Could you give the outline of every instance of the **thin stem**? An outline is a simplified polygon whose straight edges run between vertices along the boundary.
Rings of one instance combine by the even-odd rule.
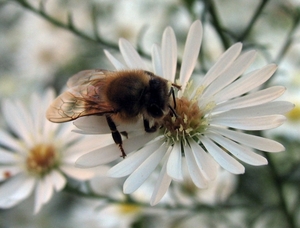
[[[283,45],[274,61],[277,64],[279,64],[282,60],[285,55],[289,49],[289,48],[293,42],[293,37],[297,27],[300,21],[300,16],[298,12],[297,13],[295,16],[292,27],[291,28]]]
[[[216,30],[219,35],[223,45],[224,50],[228,49],[230,45],[230,44],[229,40],[227,36],[225,36],[224,29],[221,24],[219,17],[217,13],[215,5],[213,0],[204,0],[206,6],[211,16],[212,22]]]
[[[69,12],[68,17],[68,23],[66,24],[58,20],[46,13],[43,2],[41,2],[40,6],[40,10],[34,7],[29,3],[25,0],[14,0],[26,9],[40,16],[49,22],[58,27],[69,31],[83,39],[90,41],[95,42],[103,46],[118,50],[118,45],[114,43],[112,43],[103,39],[99,36],[97,35],[94,37],[90,36],[87,34],[76,28],[72,20],[72,16]],[[95,21],[94,17],[92,21]]]
[[[279,173],[274,163],[273,162],[271,157],[270,154],[266,153],[265,152],[266,157],[269,162],[268,166],[273,180],[276,187],[277,192],[279,199],[280,208],[281,208],[283,213],[285,217],[289,228],[296,228],[296,223],[294,218],[290,212],[289,212],[287,203],[284,196],[284,191],[282,181],[280,177],[279,178]]]
[[[270,0],[262,0],[258,7],[256,8],[255,12],[250,21],[248,25],[245,29],[243,33],[238,37],[237,41],[243,41],[249,34],[257,20],[261,14],[261,13],[269,1]]]

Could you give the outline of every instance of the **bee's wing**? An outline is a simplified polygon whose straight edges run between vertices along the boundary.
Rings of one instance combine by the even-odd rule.
[[[67,82],[67,86],[70,88],[80,85],[82,85],[89,84],[91,81],[104,78],[107,76],[110,71],[99,69],[94,69],[92,70],[87,70],[81,71],[71,77]]]
[[[106,85],[105,77],[99,78],[94,78],[92,74],[88,77],[92,80],[77,78],[76,74],[74,80],[72,83],[73,87],[56,98],[50,106],[47,111],[46,115],[47,119],[53,122],[64,122],[74,120],[82,116],[93,115],[93,114],[102,115],[110,113],[115,113],[115,111],[111,105],[106,102],[105,94],[103,94],[103,89]]]

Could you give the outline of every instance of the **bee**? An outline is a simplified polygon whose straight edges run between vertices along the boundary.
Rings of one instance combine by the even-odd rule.
[[[115,123],[116,119],[120,123],[125,123],[138,121],[142,116],[145,132],[155,132],[159,126],[159,121],[166,115],[170,113],[176,116],[176,105],[174,93],[174,87],[180,90],[180,86],[144,70],[130,70],[112,71],[97,69],[95,70],[87,70],[79,72],[70,78],[67,83],[69,89],[57,97],[49,107],[46,114],[47,119],[56,123],[71,121],[83,116],[96,115],[105,116],[114,141],[118,146],[122,153],[121,157],[125,158],[126,154],[123,148],[121,134],[128,137],[127,132],[119,132]],[[150,127],[150,122],[154,123]]]

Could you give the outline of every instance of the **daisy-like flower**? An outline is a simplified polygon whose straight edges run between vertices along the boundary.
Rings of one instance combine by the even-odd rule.
[[[198,188],[204,188],[208,186],[209,182],[215,179],[217,174],[218,164],[225,169],[234,174],[244,174],[244,167],[240,161],[256,166],[267,164],[267,160],[262,156],[254,152],[253,149],[269,152],[279,152],[285,149],[280,143],[269,139],[248,134],[240,131],[253,131],[270,129],[280,126],[285,120],[283,114],[292,109],[293,105],[286,101],[273,101],[284,93],[285,88],[281,86],[275,86],[265,89],[259,90],[260,86],[271,77],[276,70],[276,65],[271,64],[256,70],[244,73],[255,60],[256,51],[249,51],[241,54],[242,44],[237,43],[230,47],[216,62],[200,81],[194,82],[190,79],[197,61],[202,39],[202,26],[200,21],[195,21],[191,26],[187,38],[178,79],[176,83],[182,86],[176,97],[176,118],[171,112],[160,121],[161,128],[155,133],[147,133],[137,134],[124,141],[125,152],[136,151],[109,170],[108,174],[113,177],[129,176],[124,183],[123,189],[125,193],[131,193],[141,186],[158,165],[161,164],[161,170],[150,201],[151,205],[158,203],[167,190],[172,180],[183,181],[182,164],[185,160],[191,179]],[[175,83],[175,78],[177,62],[177,48],[176,39],[172,28],[168,27],[164,31],[161,47],[154,45],[152,55],[153,73]],[[130,42],[120,38],[119,46],[126,65],[122,64],[107,51],[104,51],[116,70],[127,69],[140,69],[149,70]],[[98,165],[112,161],[119,157],[119,151],[111,146],[107,146],[90,152],[77,160],[78,165],[86,167]],[[95,133],[101,126],[96,124],[96,118],[89,123],[86,118],[74,123],[83,131]]]
[[[0,129],[0,183],[0,208],[10,208],[26,198],[33,192],[35,196],[34,213],[37,213],[41,208],[43,204],[47,203],[55,192],[63,189],[67,181],[66,176],[80,181],[87,180],[93,177],[95,173],[90,170],[84,170],[74,167],[74,163],[86,148],[92,149],[90,139],[82,140],[82,136],[78,134],[70,132],[73,124],[66,124],[62,125],[54,124],[45,119],[45,114],[46,110],[54,98],[54,94],[53,90],[48,90],[42,97],[36,93],[32,95],[29,107],[27,109],[20,101],[14,101],[4,100],[2,106],[3,116],[9,128],[8,132]]]

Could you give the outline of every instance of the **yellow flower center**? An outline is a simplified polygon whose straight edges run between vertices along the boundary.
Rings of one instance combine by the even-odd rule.
[[[186,142],[186,137],[193,137],[203,132],[206,127],[206,122],[204,117],[203,119],[203,114],[198,105],[197,100],[189,100],[184,97],[180,98],[176,98],[176,110],[177,117],[171,111],[162,121],[162,125],[165,130],[165,136],[173,142],[178,141],[182,141]]]
[[[58,157],[56,152],[56,148],[52,145],[48,144],[38,144],[31,149],[27,158],[26,163],[28,172],[41,176],[42,176],[46,174],[55,167],[57,166],[58,162]]]
[[[294,121],[295,122],[300,120],[300,104],[296,104],[294,109],[293,109],[289,112],[287,113],[287,117],[290,121]]]
[[[120,204],[119,206],[119,210],[121,213],[122,214],[135,214],[139,212],[141,208],[139,206],[132,204]]]

